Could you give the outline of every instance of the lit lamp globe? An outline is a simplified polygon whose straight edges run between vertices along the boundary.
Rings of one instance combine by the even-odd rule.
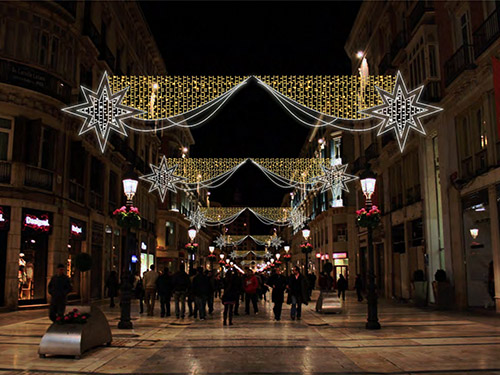
[[[215,247],[213,246],[209,246],[209,250],[210,254],[213,254],[215,250]]]
[[[135,179],[129,178],[122,180],[124,192],[127,198],[127,203],[131,203],[132,200],[137,191],[138,181]]]
[[[287,254],[290,250],[290,246],[289,245],[285,245],[284,248],[284,249]]]
[[[310,233],[310,229],[307,227],[305,227],[302,231],[303,238],[307,241],[308,237],[309,239]]]
[[[188,236],[190,237],[191,241],[194,241],[194,237],[195,238],[197,234],[197,230],[193,227],[192,227],[188,229]]]
[[[362,174],[360,180],[362,190],[368,203],[370,203],[371,199],[372,196],[375,190],[376,182],[376,175],[370,170],[370,166],[368,164],[366,169]]]
[[[277,253],[276,255],[276,259],[279,260],[281,255],[279,254],[281,253]]]
[[[477,228],[471,228],[470,230],[470,234],[471,236],[474,240],[478,237],[479,229]]]
[[[219,256],[221,260],[223,260],[225,255],[224,255],[222,252]]]
[[[317,259],[321,258],[322,254],[321,256],[321,253],[316,253],[316,258],[319,258]]]

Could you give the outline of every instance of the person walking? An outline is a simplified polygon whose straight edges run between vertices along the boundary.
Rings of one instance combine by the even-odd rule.
[[[308,304],[308,284],[306,278],[300,273],[300,269],[297,265],[293,269],[293,274],[289,278],[287,288],[288,292],[287,304],[291,304],[291,319],[294,321],[296,317],[299,321],[301,318],[302,304]]]
[[[66,271],[64,264],[58,264],[57,268],[57,272],[51,279],[48,286],[48,290],[51,297],[49,312],[49,317],[54,323],[58,316],[62,317],[65,311],[67,294],[72,290],[71,282],[65,271]]]
[[[347,281],[341,273],[337,282],[338,297],[340,298],[342,294],[342,300],[345,301],[345,292],[347,288]]]
[[[193,280],[197,273],[197,269],[191,269],[189,272],[190,283],[190,287],[188,291],[187,297],[187,301],[189,312],[189,313],[188,317],[192,317],[197,318],[197,307],[195,302],[194,293],[192,288],[193,284]]]
[[[199,313],[200,320],[206,320],[206,305],[209,295],[211,291],[210,280],[204,273],[203,267],[198,267],[196,276],[193,279],[192,288],[193,294],[195,301],[196,306]]]
[[[171,316],[171,312],[170,305],[172,293],[172,281],[169,272],[168,268],[165,268],[161,275],[158,278],[156,284],[159,297],[161,310],[160,315],[162,317],[168,316],[167,317]]]
[[[362,302],[363,300],[362,292],[363,288],[363,282],[360,274],[358,274],[356,275],[355,284],[355,289],[357,294],[358,302]]]
[[[229,325],[233,325],[233,308],[239,298],[240,293],[241,285],[239,285],[232,270],[230,270],[226,273],[226,277],[224,279],[224,291],[221,299],[224,306],[223,319],[223,326],[227,325],[227,321],[229,317]]]
[[[207,300],[208,312],[209,315],[213,315],[212,314],[214,310],[214,301],[216,290],[216,281],[215,276],[212,270],[208,271],[208,269],[205,273],[209,280],[211,292],[210,292]]]
[[[245,314],[249,316],[250,310],[250,300],[253,305],[254,313],[256,314],[258,313],[257,298],[258,300],[257,291],[259,284],[257,277],[254,274],[248,267],[246,270],[247,275],[244,281],[244,285],[243,286],[245,294]]]
[[[154,316],[154,308],[156,297],[156,284],[159,274],[155,269],[155,265],[152,264],[149,271],[146,271],[143,276],[144,285],[145,293],[145,299],[147,311],[148,316]]]
[[[186,297],[188,292],[190,288],[190,279],[185,271],[183,266],[181,266],[178,272],[175,273],[172,278],[172,287],[174,299],[175,307],[175,312],[176,318],[180,318],[184,319],[185,315],[186,301]]]
[[[316,283],[316,277],[315,273],[310,273],[307,275],[308,287],[308,298],[310,302],[312,295],[312,291],[314,290]]]
[[[135,276],[134,277],[133,289],[134,289],[135,298],[139,300],[140,309],[140,313],[141,315],[144,311],[144,298],[145,292],[144,287],[143,280],[140,276],[140,272],[136,272]]]
[[[235,286],[237,292],[237,296],[236,301],[234,307],[234,316],[239,316],[239,310],[240,300],[243,301],[244,295],[243,285],[243,281],[241,276],[239,272],[235,271],[234,271],[232,275]]]
[[[287,281],[285,276],[281,274],[280,268],[276,268],[273,273],[273,274],[268,280],[268,284],[272,289],[272,301],[274,304],[273,310],[276,321],[280,321],[281,317],[282,307],[284,300],[284,293],[286,289]]]
[[[117,272],[114,270],[112,270],[109,275],[106,281],[105,286],[107,290],[108,296],[110,299],[110,306],[111,308],[115,307],[115,305],[114,298],[118,296],[119,283],[118,278]]]

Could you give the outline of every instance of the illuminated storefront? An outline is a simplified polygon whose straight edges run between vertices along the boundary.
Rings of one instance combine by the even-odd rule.
[[[0,306],[5,306],[5,280],[6,270],[7,252],[7,248],[8,232],[10,228],[10,206],[0,206]]]
[[[73,290],[68,297],[70,299],[75,298],[79,298],[80,294],[80,288],[81,278],[80,271],[77,270],[74,264],[75,257],[80,253],[86,249],[86,237],[87,233],[86,228],[86,223],[84,222],[70,217],[69,226],[68,256],[67,263],[67,274],[71,279]]]

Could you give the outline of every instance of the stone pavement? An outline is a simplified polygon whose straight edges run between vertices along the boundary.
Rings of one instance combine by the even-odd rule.
[[[319,375],[342,374],[500,374],[500,319],[496,316],[485,317],[464,313],[438,312],[418,309],[381,300],[378,314],[383,328],[379,331],[369,331],[364,328],[366,316],[366,303],[358,303],[349,292],[343,314],[322,315],[314,312],[314,304],[305,307],[302,321],[290,321],[289,307],[285,305],[282,322],[272,321],[272,305],[261,301],[259,314],[235,317],[234,326],[222,327],[221,306],[217,299],[215,313],[205,321],[191,319],[160,318],[157,311],[154,317],[140,316],[134,304],[134,330],[117,330],[119,309],[104,308],[113,332],[112,347],[101,347],[88,352],[79,360],[61,357],[40,359],[37,354],[38,344],[49,323],[46,310],[0,314],[0,374],[137,374],[278,374],[282,375],[303,374]]]

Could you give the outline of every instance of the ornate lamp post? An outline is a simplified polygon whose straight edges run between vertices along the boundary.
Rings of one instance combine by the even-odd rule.
[[[133,324],[130,316],[132,293],[131,272],[135,270],[135,263],[132,259],[135,255],[136,250],[131,242],[130,225],[126,225],[126,238],[127,268],[123,270],[121,278],[120,295],[120,305],[121,311],[120,320],[118,324],[118,329],[133,329]],[[127,199],[126,204],[126,209],[128,213],[132,207],[133,199],[137,190],[138,181],[133,174],[128,174],[130,175],[122,180],[125,195]]]
[[[310,235],[310,230],[307,226],[302,229],[302,233],[304,240],[304,244],[301,245],[302,252],[305,254],[305,272],[307,275],[308,271],[308,257],[309,253],[311,253],[313,249],[311,245],[308,241],[308,239]]]
[[[379,212],[377,208],[372,206],[371,197],[375,190],[376,180],[376,175],[368,168],[361,177],[361,185],[363,193],[365,196],[365,213],[358,211],[362,214],[358,214],[358,223],[363,223],[362,226],[367,226],[368,236],[368,293],[367,297],[368,307],[368,316],[366,326],[367,329],[380,329],[381,327],[378,318],[377,308],[378,298],[375,284],[374,263],[373,234],[373,228],[378,225],[379,217]]]
[[[194,256],[197,248],[194,243],[194,240],[197,234],[197,230],[193,227],[188,228],[188,235],[191,241],[190,246],[188,246],[189,258],[189,268],[190,272],[193,270],[194,266]]]
[[[213,270],[213,262],[215,261],[216,257],[214,253],[215,249],[215,247],[213,246],[209,246],[209,253],[210,251],[208,258],[211,266],[211,270]]]
[[[286,266],[286,275],[288,276],[289,273],[288,268],[288,264],[291,259],[291,255],[289,254],[290,248],[289,244],[284,246],[285,253],[284,258],[283,256]]]

